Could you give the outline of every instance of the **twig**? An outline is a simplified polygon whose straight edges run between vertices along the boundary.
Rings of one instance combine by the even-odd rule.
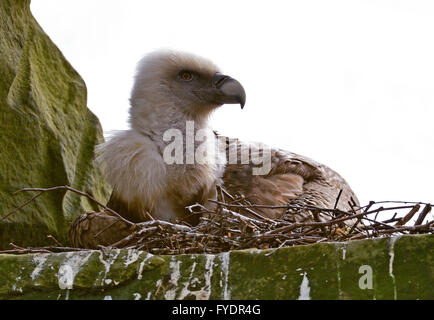
[[[415,225],[421,225],[426,216],[431,210],[432,207],[431,204],[426,204],[423,210],[422,211],[419,215],[415,223]]]
[[[18,207],[14,209],[5,215],[1,218],[0,217],[0,222],[2,222],[3,221],[14,213],[18,211],[30,203],[44,193],[42,192],[40,192],[24,203]]]
[[[405,225],[419,210],[421,205],[417,204],[410,210],[410,212],[406,215],[399,221],[394,225],[396,226],[400,226]]]
[[[63,247],[63,246],[55,237],[51,235],[47,235],[47,238],[49,238],[59,247]]]
[[[134,223],[124,218],[115,211],[108,207],[104,205],[100,202],[90,195],[84,192],[75,189],[69,186],[65,185],[66,186],[58,186],[50,188],[24,188],[15,192],[14,194],[21,192],[38,191],[41,192],[34,196],[28,201],[12,212],[8,214],[0,220],[0,222],[8,216],[13,213],[17,211],[44,193],[49,191],[60,190],[67,190],[78,194],[86,197],[97,204],[104,209],[108,211],[124,222],[129,225],[134,225]]]
[[[334,209],[336,209],[342,193],[343,191],[343,189],[340,189],[340,190],[337,197],[334,205]]]

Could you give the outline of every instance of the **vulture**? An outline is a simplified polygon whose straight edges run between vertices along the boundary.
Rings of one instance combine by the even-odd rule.
[[[210,199],[216,199],[216,186],[221,184],[230,194],[242,196],[252,204],[267,205],[268,208],[258,208],[257,212],[267,218],[278,218],[286,212],[283,208],[269,208],[274,206],[297,205],[339,209],[349,211],[351,204],[359,205],[357,198],[346,181],[337,173],[328,167],[301,155],[256,143],[249,143],[220,135],[209,126],[209,115],[224,104],[238,104],[243,108],[246,101],[245,91],[240,82],[225,74],[211,61],[189,53],[168,50],[154,52],[145,56],[138,64],[130,99],[129,121],[130,129],[116,132],[96,149],[97,157],[113,190],[107,206],[132,222],[142,222],[153,218],[173,222],[184,219],[193,225],[198,223],[197,215],[189,215],[186,207],[198,203],[211,209],[215,204]],[[77,247],[96,247],[101,240],[87,235],[94,234],[105,225],[114,224],[115,217],[99,213],[92,215],[82,215],[73,224],[70,231],[71,244]],[[119,228],[115,231],[107,230],[106,245],[129,234],[127,228]],[[305,221],[313,218],[312,214],[296,212],[293,221]],[[258,150],[257,157],[262,149],[263,163],[253,162],[253,150]]]

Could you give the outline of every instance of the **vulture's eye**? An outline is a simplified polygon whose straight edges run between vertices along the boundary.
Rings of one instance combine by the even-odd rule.
[[[179,78],[184,81],[191,81],[193,78],[193,74],[191,72],[187,71],[181,71],[179,74]]]

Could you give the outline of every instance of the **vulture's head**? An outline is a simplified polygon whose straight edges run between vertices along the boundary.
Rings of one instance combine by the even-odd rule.
[[[133,128],[150,122],[154,122],[160,117],[171,118],[175,121],[181,119],[195,120],[206,117],[217,107],[226,104],[240,104],[243,109],[246,97],[244,89],[238,81],[227,75],[222,74],[217,67],[210,61],[192,54],[172,51],[157,51],[147,55],[139,62],[131,97],[130,121]]]

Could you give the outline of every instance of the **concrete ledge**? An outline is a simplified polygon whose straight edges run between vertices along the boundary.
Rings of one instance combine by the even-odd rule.
[[[270,250],[244,250],[212,255],[155,256],[142,251],[128,250],[110,250],[105,257],[101,251],[90,251],[48,254],[0,255],[0,299],[434,299],[434,282],[433,235],[413,235],[399,237],[353,241],[345,243],[327,243]]]

